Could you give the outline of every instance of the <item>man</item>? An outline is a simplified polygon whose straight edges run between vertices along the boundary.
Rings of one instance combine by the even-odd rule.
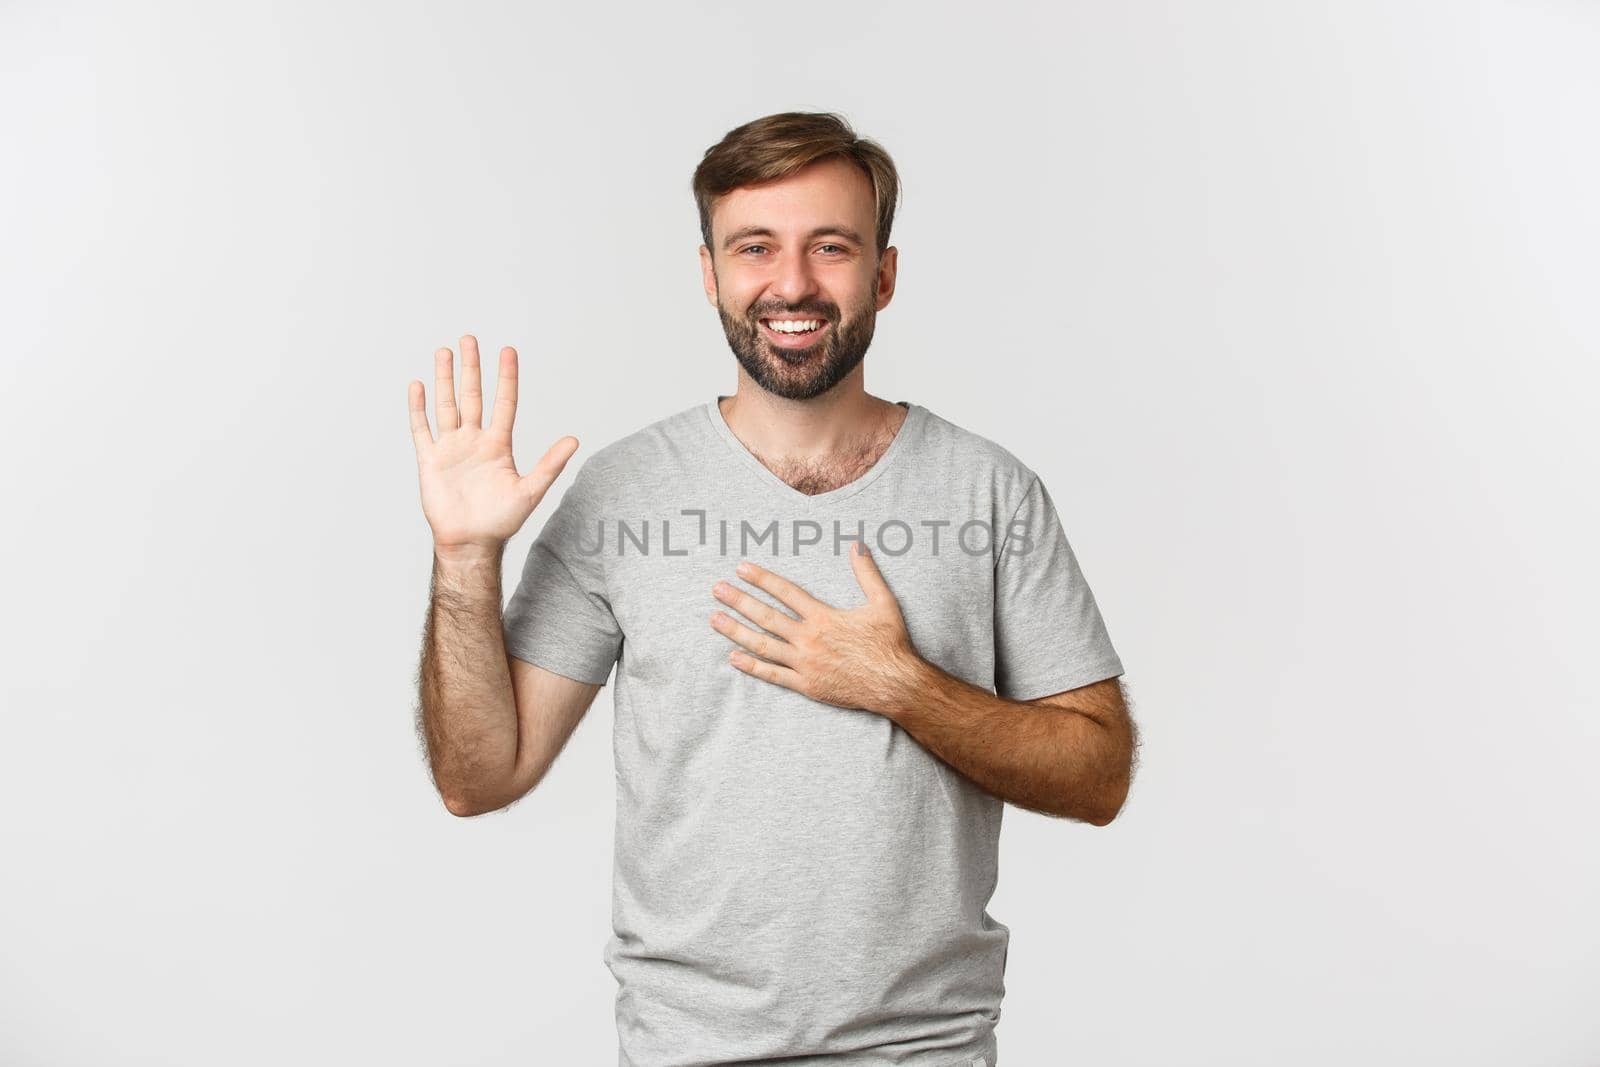
[[[437,352],[436,441],[428,428],[422,382],[410,382],[409,406],[436,563],[421,675],[422,724],[437,785],[451,813],[467,816],[503,808],[536,787],[615,666],[616,828],[612,927],[603,958],[619,983],[616,1013],[623,1067],[756,1063],[994,1067],[1009,929],[989,916],[1003,802],[1105,826],[1121,809],[1137,742],[1118,681],[1123,669],[1042,480],[1011,453],[910,401],[891,403],[864,392],[863,357],[895,283],[897,250],[887,244],[899,186],[889,155],[831,114],[780,113],[736,128],[706,153],[695,174],[704,285],[738,362],[736,393],[694,404],[600,450],[581,466],[533,545],[502,620],[500,555],[578,447],[565,436],[520,477],[510,455],[518,360],[503,348],[491,426],[484,430],[476,339],[462,337],[462,397],[456,404],[451,350]]]

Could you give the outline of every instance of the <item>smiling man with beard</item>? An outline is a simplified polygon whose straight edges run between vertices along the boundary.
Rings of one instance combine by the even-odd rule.
[[[612,926],[602,957],[616,979],[620,1067],[680,1067],[777,1062],[835,1067],[994,1067],[1010,930],[990,916],[1003,802],[1101,827],[1115,819],[1129,791],[1138,739],[1120,685],[1122,665],[1042,479],[1008,450],[910,401],[889,402],[865,392],[863,359],[894,288],[898,250],[888,244],[899,184],[889,155],[833,114],[781,113],[740,126],[707,151],[694,175],[704,287],[737,361],[737,391],[693,404],[600,449],[582,464],[533,544],[502,614],[501,555],[578,447],[565,435],[524,475],[510,457],[518,356],[502,348],[495,411],[485,428],[477,340],[463,336],[460,405],[451,350],[436,353],[436,439],[428,426],[422,382],[410,382],[408,399],[425,513],[434,535],[433,589],[422,655],[419,722],[436,783],[451,813],[472,816],[507,807],[539,784],[615,666],[616,810]]]
[[[798,238],[803,242],[824,241],[818,252],[829,263],[813,271],[798,256],[774,268],[776,233],[763,224],[740,226],[724,236],[723,268],[706,244],[700,250],[708,297],[716,308],[731,348],[743,369],[763,391],[788,400],[809,400],[830,391],[862,362],[874,334],[876,310],[889,301],[898,249],[890,248],[879,254],[857,231],[845,224],[816,226]],[[856,166],[836,158],[810,164],[782,185],[734,190],[725,195],[724,214],[740,218],[785,213],[794,218],[803,201],[814,208],[858,197],[865,178]],[[748,307],[731,309],[722,303],[722,275],[730,276],[730,300],[769,283]],[[830,283],[854,301],[847,320],[828,294]],[[871,285],[882,276],[888,289]],[[828,237],[850,242],[847,246],[824,240]],[[772,274],[788,268],[788,276]],[[864,270],[870,255],[872,271]]]

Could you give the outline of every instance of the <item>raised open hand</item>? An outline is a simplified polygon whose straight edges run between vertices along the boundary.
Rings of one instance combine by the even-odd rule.
[[[425,387],[419,379],[408,383],[410,423],[418,461],[422,507],[433,534],[436,553],[442,558],[498,557],[507,541],[520,529],[580,444],[575,436],[561,436],[526,475],[518,475],[512,456],[512,430],[517,403],[518,367],[516,350],[508,346],[500,350],[495,404],[488,428],[481,425],[483,400],[477,338],[467,334],[460,339],[462,362],[460,405],[454,391],[454,355],[448,347],[435,352],[437,441],[432,434],[425,410]]]

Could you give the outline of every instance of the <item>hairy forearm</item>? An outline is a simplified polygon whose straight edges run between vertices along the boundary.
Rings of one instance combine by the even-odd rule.
[[[901,676],[907,678],[877,710],[911,734],[919,743],[989,793],[1027,809],[1103,825],[1113,819],[1126,794],[1128,757],[1125,745],[1112,731],[1093,718],[1062,706],[1012,702],[971,684],[920,658]]]
[[[436,785],[450,810],[461,815],[498,806],[497,794],[513,774],[520,734],[505,645],[501,604],[501,563],[499,555],[468,559],[442,559],[435,554],[429,606],[419,675],[420,725]]]

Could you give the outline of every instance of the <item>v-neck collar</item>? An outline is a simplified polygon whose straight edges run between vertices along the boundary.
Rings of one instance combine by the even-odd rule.
[[[838,502],[859,493],[895,464],[902,452],[906,450],[908,438],[920,431],[925,409],[914,402],[898,401],[907,409],[907,413],[890,444],[867,471],[851,482],[820,494],[805,494],[796,489],[765,466],[732,431],[721,411],[719,403],[724,396],[718,395],[705,404],[704,409],[714,431],[768,489],[792,504],[810,507]]]

